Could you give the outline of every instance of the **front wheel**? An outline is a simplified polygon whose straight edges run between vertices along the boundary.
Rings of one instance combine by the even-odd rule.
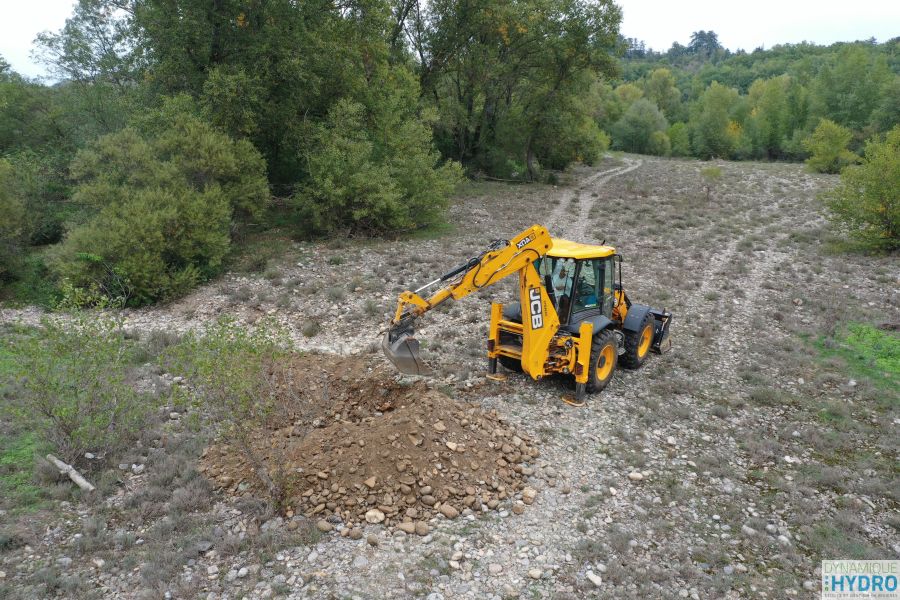
[[[642,321],[636,332],[632,332],[628,331],[624,332],[624,337],[625,351],[622,357],[622,363],[624,367],[631,369],[637,369],[643,364],[649,354],[654,334],[655,320],[652,314],[648,313]]]
[[[612,378],[617,364],[618,353],[616,337],[612,330],[607,329],[594,336],[592,343],[590,359],[590,368],[587,385],[587,393],[597,393],[604,389]]]

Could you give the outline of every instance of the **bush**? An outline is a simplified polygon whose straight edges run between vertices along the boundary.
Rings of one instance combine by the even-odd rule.
[[[25,228],[25,205],[18,193],[13,177],[13,170],[8,161],[0,159],[0,215],[3,215],[0,219],[0,280],[10,275],[11,267],[19,252],[19,246],[23,239]]]
[[[66,462],[84,464],[83,458],[85,451],[100,455],[115,456],[129,447],[145,427],[156,406],[152,397],[136,392],[128,379],[130,360],[133,355],[120,324],[116,321],[93,318],[77,321],[66,328],[49,321],[43,323],[42,329],[8,336],[20,390],[8,407],[16,421],[36,430]]]
[[[147,138],[131,127],[103,137],[77,154],[71,165],[72,176],[78,181],[73,200],[94,212],[85,223],[73,229],[49,257],[49,266],[75,288],[89,291],[91,296],[119,299],[124,304],[137,306],[183,294],[199,281],[216,274],[229,248],[231,232],[236,218],[251,218],[260,214],[269,199],[263,160],[247,141],[235,142],[186,112],[167,113],[165,108],[162,114],[167,124],[158,135]]]
[[[882,251],[890,251],[900,248],[900,124],[882,138],[874,138],[867,143],[862,164],[846,167],[841,175],[841,182],[835,190],[825,194],[825,199],[835,221],[848,229],[851,236],[867,248]]]
[[[857,161],[858,156],[846,149],[852,137],[852,131],[828,119],[822,119],[811,135],[803,141],[803,148],[811,154],[805,162],[812,171],[823,173],[839,173],[845,167]]]
[[[274,502],[280,504],[286,491],[284,478],[287,474],[287,464],[269,472],[263,463],[263,457],[257,455],[253,447],[253,436],[273,418],[280,416],[280,421],[289,422],[291,418],[278,412],[285,407],[277,401],[276,392],[288,385],[284,373],[287,342],[279,331],[263,323],[251,331],[230,320],[221,320],[201,335],[190,333],[179,343],[166,349],[161,358],[164,367],[171,372],[184,376],[191,384],[190,391],[182,388],[181,392],[191,396],[180,399],[199,405],[203,414],[210,418],[224,440],[241,451],[255,466],[255,474],[267,488]],[[287,408],[294,414],[299,414],[300,403]]]
[[[461,179],[461,167],[452,161],[439,166],[440,157],[432,146],[430,123],[416,114],[418,87],[405,71],[391,71],[385,75],[392,85],[373,86],[373,95],[365,103],[343,98],[331,108],[326,122],[318,127],[315,144],[308,154],[309,182],[293,200],[308,233],[325,234],[337,231],[356,232],[371,235],[408,231],[434,224],[439,221],[447,202],[447,197]]]
[[[658,146],[661,142],[658,136],[655,142],[651,140],[652,133],[657,132],[664,133],[668,127],[666,120],[654,102],[643,98],[636,101],[627,109],[625,113],[612,127],[612,136],[615,148],[627,151],[646,154],[653,153],[651,149],[654,143]]]

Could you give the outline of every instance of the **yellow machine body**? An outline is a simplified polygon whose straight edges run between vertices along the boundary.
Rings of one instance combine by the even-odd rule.
[[[660,351],[667,336],[672,314],[637,305],[640,319],[628,326],[631,304],[621,286],[621,268],[619,285],[613,285],[616,253],[613,247],[583,244],[551,237],[545,227],[534,225],[509,240],[497,240],[486,251],[454,270],[414,292],[402,292],[390,329],[383,342],[384,353],[403,373],[426,374],[430,371],[420,358],[413,323],[418,317],[450,298],[457,300],[514,274],[519,275],[519,305],[516,317],[505,317],[503,304],[492,302],[488,340],[489,371],[495,374],[498,360],[506,366],[520,369],[536,380],[552,374],[572,374],[576,383],[576,395],[580,397],[586,391],[599,391],[611,377],[619,355],[627,351],[639,365],[651,348]],[[558,299],[555,303],[547,289],[551,278],[547,273],[543,281],[535,265],[545,257],[576,262],[603,259],[604,282],[594,281],[596,306],[598,296],[608,299],[611,305],[602,316],[599,306],[592,317],[561,328]],[[442,286],[427,298],[419,292],[437,285]],[[567,316],[571,314],[574,289],[570,294]]]

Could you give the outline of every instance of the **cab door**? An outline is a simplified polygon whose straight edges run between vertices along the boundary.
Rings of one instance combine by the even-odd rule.
[[[614,303],[613,294],[613,264],[611,258],[599,258],[580,261],[576,283],[574,287],[574,301],[569,322],[573,323],[582,321],[586,317],[599,314],[611,318]]]

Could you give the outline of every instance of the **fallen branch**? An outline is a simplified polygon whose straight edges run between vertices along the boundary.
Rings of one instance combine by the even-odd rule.
[[[85,491],[90,492],[94,491],[95,487],[89,482],[73,467],[65,463],[53,455],[51,454],[47,454],[46,459],[59,469],[61,474],[65,474],[80,488]]]

